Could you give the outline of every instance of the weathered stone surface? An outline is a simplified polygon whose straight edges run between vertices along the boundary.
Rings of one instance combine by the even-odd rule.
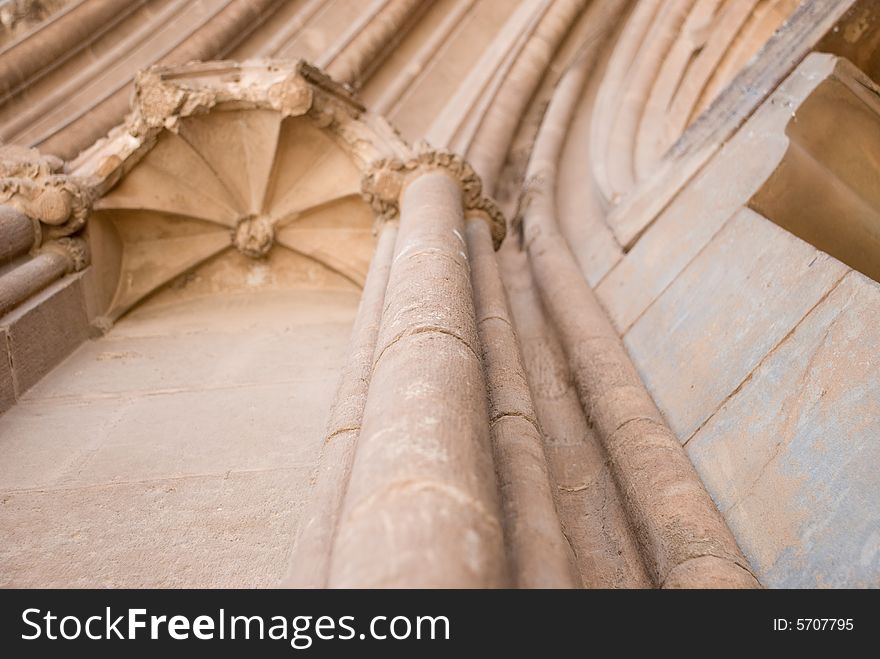
[[[32,247],[35,237],[34,226],[31,219],[16,209],[5,204],[0,206],[0,264],[5,263],[20,255],[25,253]]]
[[[4,316],[20,304],[62,277],[66,272],[66,258],[61,254],[47,251],[39,254],[14,266],[0,278],[0,316]]]
[[[179,132],[160,132],[151,150],[139,159],[125,152],[131,146],[125,139],[107,152],[94,155],[111,163],[127,154],[134,166],[97,204],[97,210],[90,222],[97,226],[91,237],[94,252],[101,255],[102,313],[114,321],[151,292],[211,260],[242,264],[230,253],[234,249],[261,265],[275,265],[294,256],[309,261],[300,265],[300,274],[319,264],[337,276],[361,286],[374,244],[370,233],[373,217],[367,206],[359,199],[361,172],[337,140],[307,117],[285,118],[284,114],[264,109],[222,111],[180,119]]]
[[[0,547],[0,584],[5,587],[266,587],[275,585],[283,574],[300,508],[299,472],[288,468],[189,477],[58,489],[21,490],[0,494],[0,532],[4,540]]]
[[[875,0],[781,0],[773,4],[763,3],[755,8],[743,27],[744,31],[724,54],[725,60],[714,72],[708,89],[701,90],[701,103],[708,104],[718,88],[719,81],[742,66],[736,77],[698,117],[691,115],[688,119],[695,119],[665,155],[657,170],[610,212],[607,219],[621,243],[630,247],[642,231],[658,216],[690,178],[694,176],[767,97],[779,87],[794,66],[821,53],[835,53],[850,59],[876,79],[876,64],[872,63],[877,35],[877,6]],[[692,69],[700,70],[706,59],[719,52],[687,30],[688,35],[683,41],[684,48],[700,48]],[[675,89],[688,89],[691,81],[673,78]],[[796,9],[776,31],[772,23]],[[721,31],[729,30],[736,21],[722,21]],[[708,6],[700,3],[696,7],[704,9]]]
[[[737,584],[755,588],[759,582],[743,578],[742,571],[746,560],[672,431],[664,421],[623,344],[559,232],[554,203],[556,176],[551,164],[559,157],[561,127],[567,124],[589,67],[582,61],[569,70],[547,110],[527,172],[527,192],[521,205],[524,242],[537,287],[548,315],[556,327],[583,409],[607,452],[614,477],[622,493],[628,520],[635,530],[645,563],[655,585],[661,587],[684,561],[711,554],[722,561],[701,564],[706,568],[679,573],[676,587],[702,587],[709,583],[730,583],[735,572]]]
[[[82,346],[0,419],[0,499],[0,527],[5,537],[0,582],[11,585],[248,586],[276,585],[284,574],[289,552],[357,302],[357,293],[342,291],[295,291],[209,296],[177,303],[155,299],[115,326],[107,336]]]
[[[525,254],[512,243],[506,243],[499,252],[500,262],[523,355],[523,360],[545,444],[544,448],[554,487],[559,517],[567,538],[574,551],[582,582],[586,588],[647,588],[651,584],[631,526],[627,522],[625,511],[601,442],[587,422],[573,383],[568,363],[553,326],[545,314]]]
[[[759,71],[765,76],[750,76],[748,93],[719,94],[741,68],[794,9],[796,2],[785,0],[768,5],[754,0],[741,0],[720,10],[716,5],[685,1],[654,2],[648,1],[633,3],[631,13],[617,39],[600,87],[593,120],[593,178],[612,208],[630,195],[637,184],[646,180],[668,162],[670,150],[674,154],[677,140],[699,130],[695,117],[716,98],[724,105],[723,121],[716,121],[713,128],[723,129],[726,123],[747,117],[760,98],[760,90],[771,91],[780,78],[777,67],[762,66]],[[621,244],[629,245],[631,212],[615,218],[611,225]],[[787,34],[776,41],[783,44],[773,52],[780,65],[788,59]],[[774,74],[777,78],[770,84],[763,79]],[[805,21],[811,27],[819,21],[814,19]],[[741,103],[729,102],[730,96]]]
[[[58,399],[81,398],[133,397],[142,394],[169,394],[205,389],[217,390],[258,385],[307,382],[334,378],[343,361],[337,346],[348,339],[349,323],[343,322],[290,323],[269,329],[259,326],[242,333],[203,328],[195,333],[145,336],[124,336],[113,329],[103,340],[84,343],[72,358],[62,363],[32,389],[28,399],[50,401]],[[124,331],[135,331],[124,325],[118,328]]]
[[[298,529],[289,563],[289,569],[283,585],[302,588],[326,586],[333,540],[341,511],[360,432],[360,428],[371,379],[373,360],[398,229],[397,223],[389,222],[380,226],[377,244],[351,330],[346,361],[340,370],[340,377],[323,435],[324,440],[309,482],[308,503],[304,509],[302,523]]]
[[[652,395],[679,439],[684,442],[743,381],[760,361],[830,289],[846,272],[845,266],[751,211],[744,210],[738,213],[639,320],[625,337],[626,345]]]
[[[880,280],[880,187],[876,184],[880,176],[880,163],[866,154],[880,151],[880,86],[850,62],[840,59],[833,74],[823,81],[793,113],[785,132],[791,143],[778,167],[749,203],[751,208],[815,246],[875,280]]]
[[[727,401],[687,444],[688,452],[762,580],[767,586],[801,588],[824,587],[876,587],[880,578],[880,511],[876,502],[880,484],[880,403],[880,331],[875,320],[880,316],[880,286],[852,271],[757,368],[747,383]]]
[[[217,332],[231,335],[252,333],[256,330],[272,332],[296,332],[304,326],[320,322],[331,324],[351,323],[359,295],[354,286],[340,290],[321,288],[322,280],[314,290],[296,288],[284,291],[278,281],[275,285],[263,286],[261,279],[272,279],[272,273],[258,269],[247,273],[248,277],[258,280],[239,291],[231,291],[229,287],[210,282],[199,282],[197,277],[185,286],[166,289],[125,317],[125,321],[114,326],[110,335],[114,338],[200,334]],[[240,274],[233,269],[231,276]]]
[[[489,231],[482,219],[476,218],[467,221],[466,239],[471,268],[475,315],[487,388],[490,427],[496,475],[501,496],[505,538],[514,583],[519,587],[568,588],[579,587],[583,584],[576,571],[574,553],[564,534],[555,503],[555,490],[525,371],[517,341]]]
[[[387,290],[358,446],[333,548],[329,581],[331,587],[496,587],[508,584],[508,564],[504,551],[500,507],[490,441],[484,373],[481,362],[464,232],[463,201],[458,181],[442,171],[429,170],[416,176],[406,187],[401,199],[399,231]]]
[[[560,226],[585,277],[591,286],[596,286],[611,269],[624,255],[605,219],[599,193],[594,186],[584,185],[583,174],[590,166],[591,110],[599,80],[597,75],[579,101],[575,116],[568,130],[560,157],[557,190],[558,219]]]
[[[65,277],[33,297],[6,316],[4,322],[16,391],[19,397],[33,385],[83,341],[88,337],[90,330],[83,296],[81,274]]]
[[[336,373],[331,373],[329,378],[265,386],[247,386],[167,393],[146,391],[120,397],[62,402],[24,400],[0,421],[4,439],[2,446],[11,466],[3,469],[12,482],[0,482],[0,488],[46,486],[55,483],[86,485],[223,473],[231,469],[246,470],[299,467],[303,478],[316,454],[324,421],[321,411],[332,394]],[[22,482],[26,475],[18,472],[22,465],[32,465],[37,482]],[[52,474],[66,464],[62,472]]]

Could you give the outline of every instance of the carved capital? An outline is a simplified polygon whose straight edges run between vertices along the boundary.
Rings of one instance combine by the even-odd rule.
[[[287,116],[309,115],[320,124],[329,125],[358,117],[365,110],[347,88],[335,82],[318,69],[303,61],[288,62],[258,61],[238,62],[218,61],[214,62],[196,62],[172,67],[156,65],[136,75],[133,111],[127,122],[128,133],[136,137],[143,137],[163,128],[174,131],[182,119],[207,112],[218,106],[271,109]]]
[[[67,273],[82,271],[90,262],[90,255],[87,243],[83,238],[77,238],[66,237],[56,239],[48,242],[39,250],[42,252],[49,252],[63,255],[68,261]]]
[[[34,222],[35,236],[35,245],[39,246],[44,241],[71,235],[83,228],[91,206],[91,194],[89,188],[76,179],[63,173],[63,162],[54,156],[42,155],[35,149],[8,145],[0,148],[0,203],[9,204],[27,216]]]
[[[459,155],[448,151],[432,149],[425,143],[421,143],[407,159],[392,158],[375,161],[362,179],[362,195],[380,220],[391,220],[399,217],[399,202],[400,196],[408,181],[428,171],[442,169],[459,182],[462,192],[464,210],[480,213],[489,224],[495,248],[500,247],[506,232],[505,217],[493,199],[484,195],[480,178],[469,164]]]

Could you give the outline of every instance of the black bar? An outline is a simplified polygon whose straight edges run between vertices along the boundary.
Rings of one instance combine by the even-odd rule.
[[[0,642],[5,656],[61,656],[68,651],[86,651],[91,656],[182,656],[230,650],[253,656],[337,656],[342,652],[376,651],[383,656],[450,656],[450,652],[491,650],[493,656],[585,656],[596,653],[631,654],[653,648],[658,652],[710,655],[733,650],[762,652],[770,648],[838,651],[872,646],[878,635],[878,591],[538,591],[398,591],[94,590],[8,590],[0,592]],[[129,634],[130,609],[145,609],[135,615],[134,639],[118,639]],[[86,639],[86,622],[95,615],[88,630],[94,636],[111,636],[110,640]],[[187,639],[173,639],[167,621],[178,615],[173,632]],[[194,624],[199,615],[198,632],[212,639],[197,639]],[[61,622],[66,615],[63,632],[76,639],[61,639]],[[249,621],[232,620],[233,616],[256,617]],[[151,638],[154,615],[156,639]],[[247,626],[251,639],[243,638]]]

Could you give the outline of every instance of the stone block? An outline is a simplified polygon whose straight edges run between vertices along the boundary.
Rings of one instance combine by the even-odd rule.
[[[763,358],[843,276],[848,268],[752,211],[742,209],[625,335],[625,343],[646,385],[678,438],[685,441],[745,379]]]
[[[28,300],[5,317],[2,322],[8,338],[8,347],[16,393],[19,397],[90,336],[90,328],[86,311],[80,275],[73,275],[61,279]]]
[[[196,333],[146,336],[131,336],[114,329],[100,341],[85,342],[71,359],[66,360],[53,370],[52,377],[42,380],[27,393],[28,400],[66,398],[83,396],[100,397],[120,395],[149,395],[207,388],[241,387],[255,384],[307,382],[329,378],[333,382],[344,358],[339,347],[345,347],[350,331],[350,323],[316,323],[286,329],[260,327],[241,334],[218,331],[207,327]]]
[[[321,381],[181,392],[148,392],[135,395],[64,400],[24,400],[0,420],[0,446],[6,461],[0,468],[0,490],[68,485],[97,485],[107,483],[225,473],[229,471],[296,467],[305,475],[317,455],[336,378]]]
[[[283,577],[305,494],[304,479],[287,468],[263,471],[57,489],[19,491],[3,494],[0,510],[0,587],[138,587],[272,587]]]
[[[806,588],[823,587],[876,587],[880,581],[880,476],[880,330],[880,285],[853,271],[796,328],[686,445],[690,456],[764,585],[772,587]]]

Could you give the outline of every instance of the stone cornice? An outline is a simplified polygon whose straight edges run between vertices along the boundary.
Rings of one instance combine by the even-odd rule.
[[[378,158],[408,153],[407,145],[391,126],[380,117],[369,114],[348,88],[334,81],[319,69],[303,61],[251,60],[240,63],[231,61],[196,62],[175,66],[154,66],[136,75],[132,109],[125,122],[70,163],[69,170],[88,180],[100,196],[104,194],[152,148],[162,131],[177,131],[183,119],[215,111],[258,109],[273,110],[286,117],[304,116],[329,133],[362,169]]]
[[[483,187],[480,178],[469,164],[460,156],[449,151],[433,149],[425,143],[420,143],[408,158],[381,159],[374,162],[362,180],[362,195],[380,220],[393,220],[399,216],[399,200],[407,182],[421,173],[435,169],[443,169],[461,185],[464,210],[480,213],[489,224],[495,248],[500,247],[506,232],[506,219],[494,200],[483,194]]]
[[[300,116],[308,113],[324,125],[358,117],[365,109],[345,87],[333,81],[318,69],[300,60],[290,64],[270,61],[237,63],[221,61],[204,63],[198,62],[176,67],[154,66],[138,74],[135,79],[135,93],[132,113],[127,124],[130,135],[138,135],[162,128],[173,130],[181,119],[206,112],[218,106],[231,105],[236,109],[245,108],[273,109],[285,116]]]

